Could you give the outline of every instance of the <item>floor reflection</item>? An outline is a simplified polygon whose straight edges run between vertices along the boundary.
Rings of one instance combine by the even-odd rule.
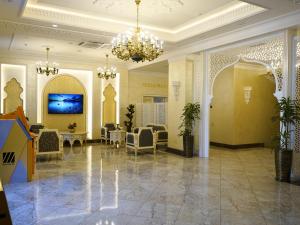
[[[5,186],[9,206],[14,225],[157,225],[197,225],[201,224],[216,225],[293,225],[300,224],[300,190],[298,186],[285,183],[279,183],[274,180],[274,155],[269,149],[234,150],[216,149],[211,150],[209,159],[201,159],[197,158],[189,159],[159,151],[155,157],[151,154],[142,154],[137,157],[127,153],[122,148],[118,150],[102,145],[92,145],[85,148],[66,148],[65,160],[60,160],[52,157],[38,161],[35,181],[30,183],[14,184]]]

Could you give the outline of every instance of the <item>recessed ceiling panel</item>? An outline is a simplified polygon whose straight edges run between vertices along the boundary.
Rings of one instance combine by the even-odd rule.
[[[151,0],[142,0],[140,14],[142,23],[153,26],[162,27],[168,29],[172,29],[186,23],[195,18],[208,13],[218,8],[223,7],[227,4],[239,2],[240,1],[226,0]],[[125,20],[129,22],[135,21],[136,17],[136,8],[134,0],[58,0],[39,0],[38,3],[72,9],[78,11],[82,11],[95,14],[98,16],[118,20]]]

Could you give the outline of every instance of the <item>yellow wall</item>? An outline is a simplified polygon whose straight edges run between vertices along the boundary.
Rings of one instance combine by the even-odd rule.
[[[214,142],[227,144],[232,145],[234,144],[234,97],[233,99],[234,93],[234,67],[227,67],[219,76],[215,81],[213,89],[214,97],[211,105],[212,107],[210,111],[211,115],[210,130],[210,139]]]
[[[272,95],[275,91],[275,83],[264,76],[267,72],[262,66],[256,65],[248,65],[244,64],[238,64],[223,71],[217,78],[214,85],[214,97],[212,103],[213,108],[211,110],[211,141],[214,142],[232,145],[252,144],[257,143],[263,143],[267,146],[271,146],[271,140],[273,135],[275,135],[279,128],[279,123],[273,123],[271,120],[272,116],[276,115],[276,98]],[[251,98],[249,104],[246,104],[244,98],[244,86],[251,86],[252,88]]]
[[[61,131],[68,130],[68,124],[76,122],[77,124],[76,131],[86,131],[86,123],[87,101],[87,96],[84,88],[80,82],[75,78],[71,76],[66,75],[62,75],[55,78],[48,82],[44,89],[43,96],[43,120],[43,124],[48,128],[57,129]],[[70,114],[66,115],[60,114],[48,114],[48,93],[61,93],[80,94],[84,94],[84,103],[83,114]]]
[[[193,68],[194,66],[193,61],[189,60],[185,58],[174,59],[176,60],[169,61],[169,85],[168,108],[168,147],[179,150],[183,151],[183,141],[182,137],[178,136],[179,132],[178,128],[181,123],[181,118],[182,111],[186,103],[192,102],[193,92],[193,87],[192,83],[193,77]],[[178,99],[175,98],[173,86],[172,85],[173,81],[179,81],[180,83]]]
[[[151,72],[143,71],[135,71],[129,73],[128,90],[129,90],[128,97],[129,104],[131,104],[142,103],[143,97],[144,96],[163,96],[167,97],[168,95],[168,74]]]

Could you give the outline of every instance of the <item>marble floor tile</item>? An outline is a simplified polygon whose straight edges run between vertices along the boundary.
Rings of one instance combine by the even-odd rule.
[[[209,159],[194,158],[190,159],[160,151],[155,156],[151,153],[141,154],[136,158],[133,154],[127,154],[123,148],[117,150],[105,145],[92,144],[83,149],[79,148],[64,148],[66,158],[62,161],[53,156],[49,157],[43,156],[38,159],[36,173],[32,182],[6,185],[5,190],[14,225],[141,225],[300,225],[300,187],[292,184],[276,182],[274,178],[274,156],[272,151],[263,148],[239,150],[228,150],[220,148],[211,148]]]

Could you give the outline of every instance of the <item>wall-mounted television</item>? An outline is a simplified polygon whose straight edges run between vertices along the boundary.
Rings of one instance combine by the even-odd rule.
[[[48,114],[82,114],[83,112],[83,95],[81,94],[63,94],[49,93],[48,96]]]

